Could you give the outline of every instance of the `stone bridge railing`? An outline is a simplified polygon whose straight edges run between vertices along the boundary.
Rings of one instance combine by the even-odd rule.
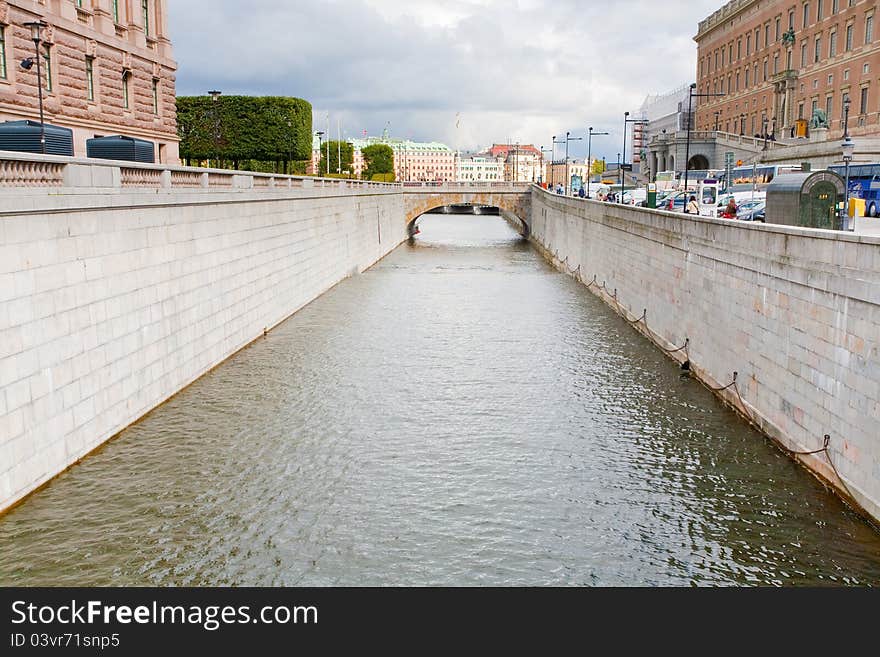
[[[84,188],[119,189],[128,191],[161,189],[195,191],[200,190],[275,190],[309,188],[400,190],[401,184],[367,181],[297,176],[218,169],[211,169],[105,160],[38,155],[0,150],[0,189],[17,188]]]

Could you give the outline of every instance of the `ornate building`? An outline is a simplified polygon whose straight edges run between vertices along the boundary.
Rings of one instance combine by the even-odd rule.
[[[794,133],[797,119],[810,120],[817,109],[825,113],[830,129],[829,138],[838,138],[842,132],[842,110],[844,98],[850,98],[849,130],[852,135],[880,134],[880,50],[874,25],[877,3],[872,0],[733,0],[701,22],[695,39],[698,45],[697,93],[724,96],[693,99],[697,105],[695,130],[718,131],[748,136],[771,134],[776,138],[804,136]]]
[[[40,32],[41,73],[45,122],[73,129],[75,156],[85,157],[87,138],[121,134],[154,142],[157,161],[165,163],[178,163],[178,138],[176,129],[175,80],[176,68],[167,29],[167,0],[0,0],[0,121],[29,119],[39,120],[37,67],[24,68],[20,64],[24,59],[35,56],[35,44],[26,23],[41,20],[47,25]]]

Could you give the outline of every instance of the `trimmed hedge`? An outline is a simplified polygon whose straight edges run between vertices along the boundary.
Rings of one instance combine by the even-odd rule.
[[[188,159],[218,159],[239,162],[246,160],[267,161],[300,161],[310,159],[312,143],[312,105],[306,100],[290,97],[221,96],[215,101],[209,96],[177,97],[177,115],[181,157]]]

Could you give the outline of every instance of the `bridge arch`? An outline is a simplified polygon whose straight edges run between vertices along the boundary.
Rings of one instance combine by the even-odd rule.
[[[449,205],[475,205],[499,208],[500,214],[509,220],[514,219],[522,227],[520,233],[527,238],[530,232],[531,206],[531,191],[529,185],[506,185],[502,188],[473,188],[452,183],[446,186],[430,187],[404,187],[405,222],[407,229],[411,231],[417,218],[430,210]]]
[[[691,156],[688,165],[688,170],[701,171],[707,171],[710,167],[709,157],[699,153]]]

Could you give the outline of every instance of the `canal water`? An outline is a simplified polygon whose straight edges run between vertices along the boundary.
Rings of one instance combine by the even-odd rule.
[[[420,220],[421,234],[365,273],[344,282],[164,405],[0,520],[0,585],[502,585],[880,585],[880,537],[805,471],[762,438],[576,282],[552,268],[499,217],[429,215]]]

